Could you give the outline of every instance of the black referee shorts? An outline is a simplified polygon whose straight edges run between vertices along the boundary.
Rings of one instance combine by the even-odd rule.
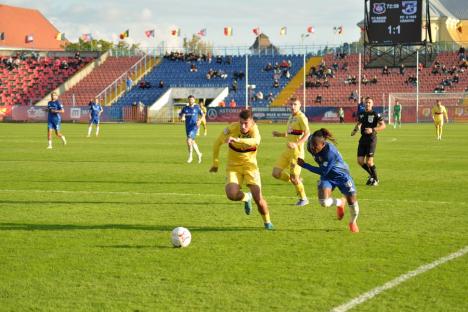
[[[357,154],[358,157],[363,157],[367,156],[370,157],[374,157],[375,152],[377,143],[377,135],[376,137],[375,135],[370,137],[366,136],[362,136],[359,141],[358,149]]]

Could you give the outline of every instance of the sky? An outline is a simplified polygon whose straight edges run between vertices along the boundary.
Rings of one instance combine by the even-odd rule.
[[[95,39],[102,39],[117,42],[119,34],[129,28],[131,36],[126,40],[130,43],[139,43],[143,47],[158,47],[164,42],[165,47],[176,47],[181,45],[183,36],[190,37],[205,27],[208,35],[203,39],[217,47],[250,46],[256,38],[251,29],[258,27],[265,34],[269,36],[272,43],[278,46],[293,45],[301,45],[301,34],[305,33],[308,26],[315,27],[315,33],[304,40],[304,45],[334,45],[358,40],[361,32],[356,25],[364,16],[364,0],[299,0],[295,1],[261,0],[165,0],[112,0],[0,0],[1,4],[38,9],[50,21],[73,42],[83,33],[91,33]],[[222,30],[227,26],[233,27],[233,37],[225,37]],[[181,38],[171,36],[170,31],[174,28],[181,28]],[[143,31],[155,29],[155,38],[147,39]],[[343,35],[335,35],[333,27],[343,25]],[[282,26],[287,26],[287,36],[280,36],[279,31]]]

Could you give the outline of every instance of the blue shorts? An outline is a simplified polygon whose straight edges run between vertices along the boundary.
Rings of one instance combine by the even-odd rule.
[[[61,127],[61,120],[49,120],[48,123],[48,129],[51,129],[59,131]]]
[[[193,127],[195,128],[187,129],[186,128],[186,132],[187,138],[193,139],[192,140],[196,138],[198,130],[198,127]]]
[[[90,119],[89,124],[92,124],[99,125],[100,121],[99,117],[94,117]]]
[[[356,189],[355,184],[351,176],[342,176],[344,177],[339,177],[332,179],[323,179],[321,178],[318,183],[318,187],[321,189],[330,189],[334,190],[337,187],[343,195],[350,196],[356,194]]]

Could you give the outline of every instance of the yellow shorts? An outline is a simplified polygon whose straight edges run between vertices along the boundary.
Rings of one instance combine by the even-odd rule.
[[[303,156],[299,149],[289,149],[289,148],[283,152],[277,161],[274,167],[279,168],[285,170],[285,169],[289,169],[290,174],[294,175],[299,176],[301,172],[301,167],[297,165],[297,158],[299,157],[303,157]]]
[[[435,119],[434,121],[434,125],[437,126],[443,126],[444,122],[444,120],[442,119],[438,120],[440,119]]]
[[[241,166],[229,166],[226,170],[226,184],[232,183],[237,184],[241,186],[245,182],[246,185],[252,185],[261,186],[261,182],[260,173],[257,166],[252,164]]]

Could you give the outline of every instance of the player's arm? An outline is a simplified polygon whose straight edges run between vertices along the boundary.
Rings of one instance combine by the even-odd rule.
[[[51,109],[50,111],[53,113],[64,113],[64,109],[62,105],[60,103],[59,108],[60,109]]]
[[[351,133],[351,136],[353,136],[360,130],[362,122],[361,124],[361,121],[360,121],[358,122],[357,123]]]
[[[386,127],[386,125],[384,120],[381,116],[380,119],[378,121],[377,127],[373,128],[373,132],[378,132],[384,130]]]
[[[236,142],[241,144],[245,147],[247,148],[252,147],[257,147],[260,143],[261,139],[260,134],[257,127],[255,127],[253,131],[252,136],[251,138],[234,138],[230,137],[228,143],[232,142]]]
[[[200,109],[202,108],[200,108],[198,113],[199,117],[197,121],[197,127],[199,127],[200,126],[202,121],[203,121],[204,114],[202,110]]]
[[[185,108],[186,107],[182,108],[179,114],[179,118],[181,121],[185,121]]]
[[[230,132],[229,128],[225,128],[223,131],[215,141],[213,145],[213,162],[212,166],[209,170],[209,172],[216,172],[218,171],[219,163],[219,158],[220,148],[222,144],[226,143],[227,136],[228,138],[230,133]]]
[[[306,162],[302,158],[298,158],[297,160],[297,164],[303,168],[308,170],[316,174],[321,175],[322,171],[320,168],[320,167],[313,166]]]
[[[448,113],[446,109],[444,109],[444,116],[446,120],[447,124],[449,122],[448,117]]]

